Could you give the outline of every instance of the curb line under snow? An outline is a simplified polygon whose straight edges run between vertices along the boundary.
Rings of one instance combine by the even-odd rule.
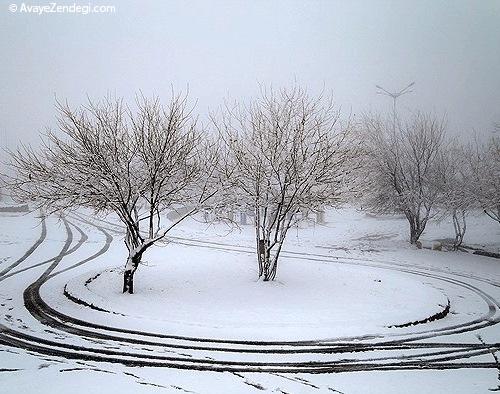
[[[66,298],[75,303],[101,312],[110,313],[117,315],[125,316],[127,316],[123,314],[118,312],[113,311],[109,311],[105,309],[98,307],[91,303],[89,303],[71,294],[67,289],[67,283],[64,287],[64,289],[63,293]]]
[[[442,310],[424,319],[409,322],[400,324],[396,324],[387,326],[387,328],[402,328],[424,324],[439,320],[445,318],[449,314],[451,305],[448,297],[447,299],[447,303]],[[127,316],[127,315],[117,312],[104,309],[91,303],[89,303],[71,294],[67,289],[67,283],[64,287],[64,291],[63,294],[71,301],[75,303],[89,308],[95,310],[102,312],[114,314],[116,315]],[[104,271],[103,271],[89,278],[85,281],[84,285],[88,290],[88,285],[100,276]]]
[[[442,319],[447,316],[450,310],[450,301],[451,300],[447,299],[447,304],[442,311],[439,312],[424,319],[406,323],[388,326],[388,328],[401,328],[423,324],[431,322]]]

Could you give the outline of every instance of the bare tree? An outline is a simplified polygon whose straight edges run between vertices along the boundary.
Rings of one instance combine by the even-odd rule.
[[[500,223],[500,137],[491,137],[487,143],[482,143],[476,138],[466,151],[466,155],[471,173],[470,193],[475,197],[484,213],[492,219]]]
[[[279,257],[288,231],[293,224],[299,211],[303,214],[315,209],[338,202],[345,193],[356,150],[349,137],[349,125],[343,127],[331,100],[320,97],[312,98],[300,87],[276,91],[263,89],[261,97],[246,106],[225,107],[220,115],[212,117],[214,124],[225,142],[226,152],[226,168],[231,168],[235,205],[244,210],[253,211],[255,219],[255,234],[259,274],[266,281],[275,280]]]
[[[451,216],[454,228],[455,236],[453,247],[455,251],[461,246],[467,227],[467,223],[466,219],[470,210],[476,207],[474,195],[471,192],[470,184],[471,180],[471,173],[469,163],[467,159],[464,147],[456,143],[448,145],[447,149],[443,149],[441,153],[441,161],[438,166],[438,186],[441,190],[441,195],[439,201],[439,207],[442,209],[442,217]]]
[[[101,102],[91,102],[78,109],[73,109],[66,103],[57,102],[59,133],[48,131],[41,150],[35,151],[30,147],[24,146],[11,153],[11,164],[16,174],[9,177],[7,182],[14,197],[23,201],[31,201],[35,206],[44,208],[49,212],[70,210],[79,207],[91,208],[97,213],[115,213],[126,227],[125,245],[129,251],[124,273],[123,292],[133,293],[134,275],[146,250],[167,235],[170,230],[186,218],[209,204],[218,190],[218,147],[216,141],[202,139],[187,101],[187,95],[173,95],[168,107],[162,106],[157,98],[149,99],[138,97],[136,109],[132,110],[120,100],[105,99]],[[188,207],[178,219],[162,227],[162,212],[168,209],[174,209],[182,205]]]
[[[444,123],[429,115],[418,113],[409,121],[397,124],[395,129],[389,122],[374,116],[366,116],[364,122],[365,144],[366,154],[362,173],[367,207],[378,213],[403,213],[408,221],[410,229],[410,243],[415,244],[423,232],[429,219],[435,214],[434,209],[439,198],[440,188],[437,182],[439,178],[440,153],[444,143],[445,128]]]

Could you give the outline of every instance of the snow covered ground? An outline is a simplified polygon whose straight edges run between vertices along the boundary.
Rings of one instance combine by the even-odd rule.
[[[121,295],[121,274],[126,255],[121,226],[112,217],[102,221],[85,211],[65,216],[64,220],[51,215],[42,222],[38,214],[0,214],[0,309],[3,316],[0,351],[0,385],[2,392],[41,393],[101,393],[183,392],[206,393],[248,393],[266,391],[280,393],[425,393],[481,393],[499,385],[493,351],[498,350],[500,311],[500,260],[461,252],[443,252],[416,249],[406,242],[408,229],[403,217],[377,217],[348,208],[328,211],[325,225],[306,224],[290,231],[275,283],[258,282],[253,246],[253,230],[250,225],[231,232],[223,225],[211,225],[192,219],[175,230],[167,244],[149,250],[137,274],[134,295]],[[465,244],[493,251],[499,251],[500,226],[480,214],[470,218]],[[423,237],[424,243],[453,236],[452,224],[432,222]],[[478,333],[491,350],[481,344]]]

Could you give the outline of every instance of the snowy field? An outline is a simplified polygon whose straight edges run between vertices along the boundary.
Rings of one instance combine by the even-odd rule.
[[[137,273],[134,296],[121,294],[123,266],[126,256],[122,226],[111,217],[102,220],[82,211],[62,217],[41,218],[39,214],[0,213],[0,308],[2,315],[0,345],[0,391],[7,393],[143,393],[155,392],[188,393],[485,393],[499,386],[497,366],[492,353],[499,349],[500,335],[500,260],[461,252],[418,250],[407,243],[407,223],[402,217],[375,217],[353,209],[329,210],[325,224],[306,223],[290,231],[275,283],[257,281],[257,267],[253,253],[254,233],[250,224],[230,232],[224,225],[208,225],[199,218],[183,223],[164,245],[150,249]],[[484,216],[470,217],[465,245],[499,252],[500,226]],[[422,238],[424,245],[453,236],[451,222],[431,222]]]

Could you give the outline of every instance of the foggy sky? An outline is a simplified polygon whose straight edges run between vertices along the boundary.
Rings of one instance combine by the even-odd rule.
[[[178,89],[189,87],[191,98],[198,100],[197,112],[204,114],[218,106],[226,96],[248,98],[258,92],[258,83],[286,86],[296,81],[314,93],[324,88],[332,90],[343,111],[357,113],[371,110],[390,111],[391,99],[376,94],[375,83],[396,91],[415,80],[414,92],[400,99],[398,106],[401,113],[419,109],[446,115],[450,131],[464,135],[474,129],[482,135],[491,135],[494,121],[500,121],[500,0],[442,1],[305,1],[142,1],[94,0],[92,4],[117,6],[114,14],[71,15],[67,14],[35,15],[8,12],[8,4],[22,1],[0,0],[0,145],[13,147],[20,141],[33,142],[44,127],[55,124],[54,95],[76,105],[85,101],[86,97],[101,98],[108,93],[131,99],[138,90],[168,99],[171,85]],[[39,0],[25,4],[49,4]]]

